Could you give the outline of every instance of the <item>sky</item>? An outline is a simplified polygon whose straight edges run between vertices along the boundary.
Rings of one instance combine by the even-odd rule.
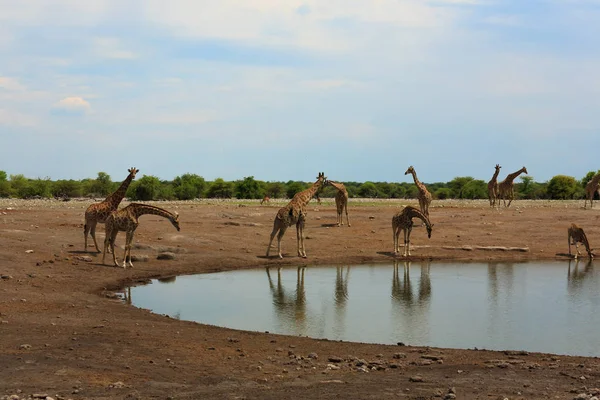
[[[169,180],[188,172],[208,179],[236,180],[251,176],[264,181],[313,180],[322,170],[330,180],[411,182],[404,172],[412,164],[422,182],[446,182],[461,175],[489,181],[497,163],[502,166],[499,179],[525,166],[536,182],[544,182],[558,174],[581,177],[600,168],[600,0],[121,0],[0,0],[0,170],[33,178],[70,179],[95,178],[100,171],[108,173],[115,182],[126,178],[128,168],[137,166],[141,174]]]

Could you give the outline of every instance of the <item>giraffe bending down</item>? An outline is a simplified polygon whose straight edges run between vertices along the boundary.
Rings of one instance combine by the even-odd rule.
[[[132,203],[127,206],[117,211],[112,212],[107,218],[105,224],[105,230],[106,230],[102,263],[104,264],[106,253],[110,246],[113,256],[114,265],[118,267],[119,265],[117,261],[114,247],[116,238],[119,231],[126,231],[126,236],[125,249],[123,261],[123,268],[126,268],[127,257],[129,256],[129,266],[133,267],[131,259],[131,248],[135,231],[139,224],[139,217],[146,214],[157,215],[168,219],[178,232],[180,229],[178,215],[170,212],[159,207],[137,203]]]
[[[337,226],[341,226],[344,225],[343,220],[343,213],[345,210],[347,225],[349,227],[351,226],[349,221],[347,208],[348,202],[348,193],[343,183],[338,182],[329,180],[328,179],[327,184],[337,189],[337,192],[335,198],[337,213]]]
[[[575,245],[576,249],[576,253],[574,257],[576,260],[580,254],[578,247],[579,243],[583,243],[590,259],[593,259],[593,254],[590,248],[588,240],[586,235],[582,228],[573,223],[568,229],[568,234],[569,254],[571,257],[571,244]]]
[[[488,183],[488,195],[491,208],[495,206],[498,199],[498,184],[497,179],[501,166],[498,164],[496,164],[494,174],[492,178]]]
[[[422,220],[426,226],[428,238],[431,238],[432,229],[433,225],[431,224],[427,215],[426,215],[416,208],[411,206],[407,206],[402,210],[394,215],[392,219],[393,236],[394,246],[394,253],[396,256],[399,252],[399,237],[400,231],[404,230],[404,257],[410,256],[410,236],[413,225],[413,218],[418,218]]]
[[[272,232],[271,232],[269,244],[267,249],[266,256],[269,257],[270,249],[274,238],[277,233],[278,247],[278,254],[279,258],[283,258],[281,251],[281,240],[285,233],[288,227],[295,224],[297,233],[297,245],[298,257],[307,258],[304,246],[304,237],[303,233],[306,216],[305,208],[318,190],[325,184],[326,178],[323,172],[320,172],[315,183],[309,188],[303,191],[296,193],[290,202],[279,210],[275,218]]]
[[[100,253],[95,234],[97,223],[105,223],[105,221],[111,212],[116,210],[124,197],[130,184],[135,177],[139,170],[133,167],[128,170],[129,174],[116,191],[110,195],[103,202],[91,204],[85,211],[84,240],[84,251],[87,251],[87,244],[88,232],[91,235],[97,252]]]
[[[524,166],[521,169],[513,173],[507,175],[507,176],[503,181],[499,183],[498,188],[498,203],[501,198],[503,200],[503,204],[507,207],[509,207],[511,203],[514,198],[514,179],[522,173],[528,174],[527,170]],[[509,201],[507,206],[506,202],[507,197]]]
[[[412,174],[414,182],[417,187],[419,192],[418,195],[418,199],[420,208],[423,214],[429,217],[429,206],[432,200],[432,196],[430,192],[429,192],[424,184],[418,180],[416,173],[413,166],[410,166],[405,173],[405,175]]]
[[[261,206],[264,203],[269,204],[270,202],[270,197],[268,196],[264,196],[262,200],[260,202]]]
[[[586,198],[584,202],[584,210],[586,207],[588,199],[590,203],[590,208],[593,208],[593,199],[596,192],[597,192],[600,185],[600,173],[599,173],[595,175],[594,175],[592,179],[586,184],[585,189]]]

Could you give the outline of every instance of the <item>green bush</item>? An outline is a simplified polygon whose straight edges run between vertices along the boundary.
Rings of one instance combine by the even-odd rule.
[[[207,198],[232,198],[234,190],[232,182],[225,182],[222,178],[218,178],[210,184],[207,193]]]
[[[438,188],[434,193],[434,197],[441,200],[447,199],[451,198],[452,191],[448,188]]]
[[[307,187],[306,184],[296,181],[289,181],[286,185],[286,194],[289,199],[293,198],[295,194],[296,194],[308,188]]]
[[[207,184],[203,177],[193,174],[187,173],[182,175],[175,178],[173,182],[173,186],[174,192],[176,198],[182,200],[189,200],[203,197]]]
[[[93,181],[90,188],[91,192],[100,196],[106,196],[110,194],[114,191],[113,188],[113,183],[110,177],[107,173],[103,172],[98,172],[98,175],[95,181]]]
[[[157,177],[144,175],[141,179],[134,181],[129,187],[127,192],[127,196],[132,200],[137,201],[147,201],[154,200],[158,199],[159,192],[161,187],[161,182]]]
[[[266,185],[265,193],[271,198],[282,198],[285,196],[286,192],[286,185],[280,182],[267,182]]]
[[[239,199],[261,199],[263,196],[263,192],[261,186],[259,182],[255,180],[253,176],[246,177],[241,181],[237,181],[235,188],[235,197]]]
[[[580,187],[578,182],[573,177],[569,176],[561,175],[557,175],[552,178],[548,183],[547,190],[548,196],[552,199],[572,199],[578,191]]]
[[[80,181],[72,180],[59,180],[51,184],[51,190],[52,196],[57,197],[78,197],[82,196],[82,184]]]

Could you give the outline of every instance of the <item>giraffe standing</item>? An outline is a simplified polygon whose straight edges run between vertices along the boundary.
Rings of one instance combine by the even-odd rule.
[[[92,204],[85,210],[84,241],[84,251],[87,251],[87,243],[88,231],[93,239],[97,252],[100,253],[100,251],[96,239],[95,232],[97,223],[105,223],[106,219],[111,212],[116,210],[124,197],[130,184],[135,177],[139,170],[133,167],[128,170],[129,174],[116,191],[110,195],[102,202]]]
[[[404,230],[404,257],[410,256],[410,236],[413,226],[413,218],[418,218],[422,220],[426,226],[428,238],[431,238],[432,229],[433,225],[431,224],[427,215],[416,208],[411,206],[407,206],[402,210],[394,215],[392,219],[394,250],[396,256],[399,252],[399,237],[400,231]]]
[[[509,207],[511,203],[514,198],[514,179],[522,173],[528,174],[527,170],[524,166],[521,169],[513,173],[507,175],[507,176],[503,181],[499,183],[498,188],[498,203],[501,197],[503,200],[503,204],[507,207]],[[506,205],[506,198],[510,199],[508,205]]]
[[[491,207],[495,207],[498,197],[498,184],[497,179],[501,166],[498,164],[496,164],[494,174],[492,178],[488,183],[488,195]]]
[[[261,206],[264,203],[269,204],[270,202],[270,197],[266,195],[265,195],[261,201],[260,202]]]
[[[574,257],[576,260],[580,254],[578,247],[579,243],[583,243],[590,259],[594,257],[591,249],[586,235],[582,228],[573,223],[572,223],[568,230],[569,257],[571,254],[571,244],[575,245],[576,249],[576,253]]]
[[[410,166],[405,173],[405,175],[412,174],[414,182],[417,187],[419,192],[418,197],[419,205],[422,212],[424,214],[428,217],[429,215],[429,206],[432,200],[432,196],[430,192],[429,192],[424,184],[418,180],[416,173],[413,166]]]
[[[345,211],[347,223],[347,227],[351,227],[348,217],[348,212],[347,208],[348,202],[348,193],[343,183],[328,180],[327,184],[337,189],[337,192],[335,198],[337,213],[337,226],[341,226],[344,225],[343,220],[343,212]]]
[[[593,199],[596,192],[597,192],[600,185],[600,173],[598,173],[586,184],[585,188],[586,198],[584,202],[584,210],[586,207],[588,199],[590,203],[590,208],[593,208]]]
[[[283,258],[281,251],[281,240],[284,235],[287,228],[296,223],[297,241],[297,245],[298,257],[307,258],[304,246],[304,237],[303,233],[306,215],[305,208],[318,190],[325,184],[326,178],[323,172],[320,172],[315,183],[309,188],[303,191],[296,193],[290,202],[279,210],[275,218],[272,232],[271,232],[269,244],[267,249],[266,256],[269,257],[270,247],[275,236],[277,233],[278,247],[278,254],[279,258]]]
[[[133,267],[131,259],[131,248],[135,231],[139,224],[139,217],[146,214],[157,215],[168,219],[178,232],[180,229],[178,215],[170,212],[159,207],[137,203],[132,203],[127,206],[117,211],[113,211],[106,219],[105,224],[105,234],[103,258],[102,263],[104,264],[106,253],[110,245],[113,256],[114,265],[118,267],[119,265],[117,261],[114,247],[116,238],[119,231],[126,231],[126,236],[125,249],[123,263],[123,268],[126,268],[127,257],[129,256],[129,266]]]

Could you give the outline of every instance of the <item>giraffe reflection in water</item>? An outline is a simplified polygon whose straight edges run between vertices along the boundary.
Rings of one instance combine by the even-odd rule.
[[[488,265],[488,277],[490,298],[495,305],[498,301],[499,287],[506,288],[506,297],[508,298],[512,296],[514,277],[514,267],[513,263],[506,263],[490,262]]]
[[[430,261],[421,262],[419,285],[417,301],[415,303],[410,277],[410,273],[411,261],[403,261],[404,268],[403,279],[401,283],[399,272],[399,261],[394,261],[392,285],[392,298],[398,303],[408,308],[412,308],[416,305],[419,306],[428,305],[431,295],[430,265]]]
[[[306,333],[306,295],[304,287],[304,277],[306,266],[297,267],[296,291],[292,292],[286,291],[282,282],[281,271],[281,267],[277,267],[277,282],[275,285],[271,276],[269,267],[266,268],[270,291],[273,298],[273,303],[276,313],[287,326],[292,326],[296,327],[299,333]]]
[[[582,287],[585,283],[585,279],[593,275],[593,260],[589,259],[585,263],[580,261],[579,259],[573,260],[569,259],[568,264],[567,276],[568,280],[568,290],[569,294],[573,294],[581,290]],[[595,284],[593,281],[591,284]]]

